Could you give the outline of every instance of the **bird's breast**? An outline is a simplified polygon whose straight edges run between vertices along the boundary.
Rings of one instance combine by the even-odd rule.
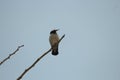
[[[51,34],[49,38],[49,39],[51,46],[52,46],[59,41],[59,38],[57,34]]]

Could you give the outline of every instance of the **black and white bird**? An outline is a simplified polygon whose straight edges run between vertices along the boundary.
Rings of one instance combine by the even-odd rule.
[[[58,53],[58,44],[57,44],[59,40],[59,36],[57,35],[57,31],[60,29],[57,29],[53,30],[50,32],[49,41],[52,48],[52,55],[58,55],[59,51]]]

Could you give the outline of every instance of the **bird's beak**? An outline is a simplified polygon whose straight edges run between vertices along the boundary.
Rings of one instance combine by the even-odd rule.
[[[57,32],[59,29],[56,29]]]

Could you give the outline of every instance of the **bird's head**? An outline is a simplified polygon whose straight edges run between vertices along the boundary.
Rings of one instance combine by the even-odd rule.
[[[56,34],[56,30],[57,31],[60,29],[55,29],[51,31],[50,34]]]

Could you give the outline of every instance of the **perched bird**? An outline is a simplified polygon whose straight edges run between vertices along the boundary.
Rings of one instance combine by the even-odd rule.
[[[54,30],[53,30],[50,32],[49,41],[52,48],[52,55],[58,55],[59,51],[58,53],[58,44],[57,44],[59,40],[59,36],[57,34],[58,29]]]

